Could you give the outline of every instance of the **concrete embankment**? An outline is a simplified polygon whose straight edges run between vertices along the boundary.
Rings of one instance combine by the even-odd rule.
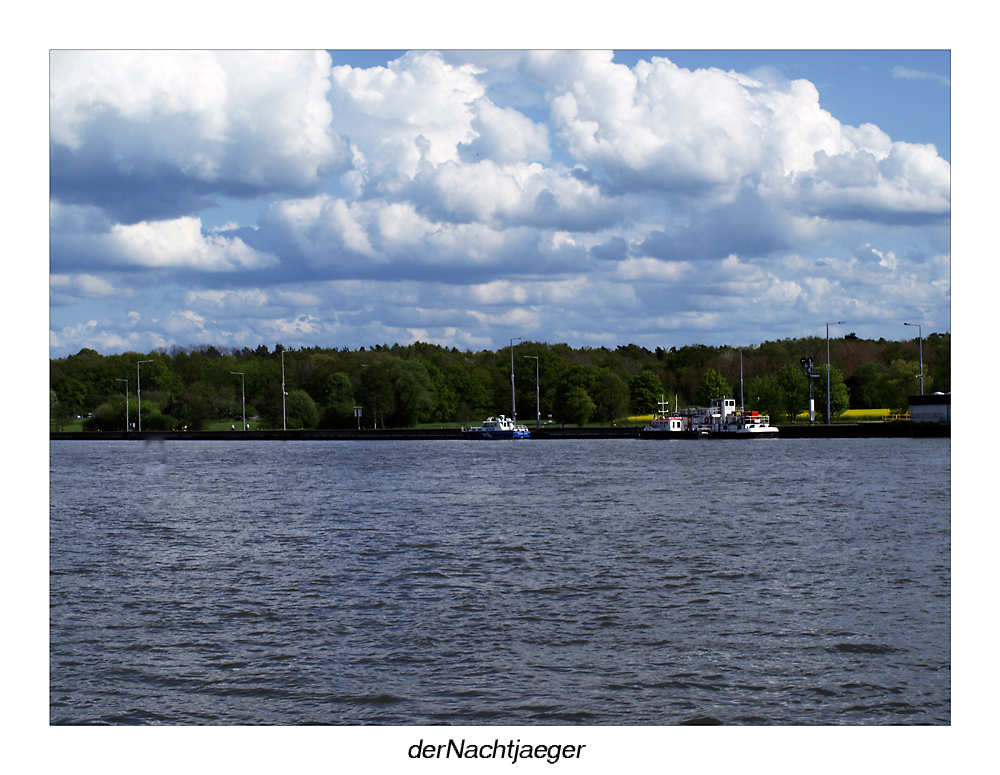
[[[457,440],[463,437],[459,429],[390,429],[368,430],[341,429],[337,430],[284,430],[212,431],[145,431],[140,434],[120,431],[100,432],[50,432],[50,440],[137,440],[141,439],[226,441],[275,440]],[[950,424],[899,422],[872,422],[868,423],[800,424],[780,426],[777,438],[862,438],[950,437]],[[532,439],[552,440],[567,439],[615,439],[638,438],[638,428],[621,426],[583,427],[546,426],[532,431]],[[665,440],[672,434],[663,434]]]
[[[950,424],[902,422],[867,422],[863,423],[799,424],[779,426],[780,438],[893,438],[916,437],[950,437]]]

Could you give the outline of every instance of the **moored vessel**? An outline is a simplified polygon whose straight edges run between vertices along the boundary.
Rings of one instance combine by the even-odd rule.
[[[676,411],[672,413],[667,410],[668,403],[661,398],[658,410],[649,424],[641,429],[639,433],[641,438],[648,434],[657,435],[665,433],[677,433],[683,431],[685,418]]]
[[[640,438],[683,438],[706,437],[725,438],[772,437],[778,435],[778,429],[771,426],[767,415],[754,411],[737,410],[735,399],[720,398],[712,400],[711,405],[707,408],[688,409],[668,415],[663,409],[663,401],[660,402],[661,409],[650,423],[639,431]]]
[[[514,383],[513,338],[511,344],[511,355],[512,417],[508,418],[503,415],[487,418],[481,426],[468,428],[463,427],[461,431],[462,438],[473,439],[511,439],[530,438],[530,432],[526,426],[516,424],[516,411]]]
[[[462,428],[462,437],[476,439],[505,439],[530,438],[530,431],[526,426],[517,424],[511,419],[503,415],[497,417],[488,417],[480,426],[468,428]]]

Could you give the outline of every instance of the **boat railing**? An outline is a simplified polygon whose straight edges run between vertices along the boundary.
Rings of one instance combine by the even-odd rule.
[[[743,423],[756,424],[769,424],[769,416],[765,414],[747,412],[740,415],[740,419]]]

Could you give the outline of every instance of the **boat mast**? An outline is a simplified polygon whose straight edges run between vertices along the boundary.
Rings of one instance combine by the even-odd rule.
[[[742,348],[740,351],[740,377],[741,399],[741,414],[745,412],[744,405],[743,378],[743,367]]]
[[[521,341],[520,337],[511,339],[511,372],[512,394],[512,421],[516,427],[516,405],[514,377],[514,367],[513,346],[514,340]]]

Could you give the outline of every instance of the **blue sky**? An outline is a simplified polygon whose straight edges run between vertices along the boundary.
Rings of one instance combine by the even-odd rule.
[[[951,56],[949,51],[759,50],[526,50],[190,51],[58,50],[51,54],[49,79],[50,235],[49,356],[60,357],[87,347],[106,353],[209,344],[224,346],[349,347],[425,341],[472,350],[496,348],[513,338],[597,347],[633,343],[652,348],[698,343],[742,345],[821,333],[826,321],[845,320],[844,333],[891,338],[910,337],[902,322],[921,323],[925,334],[951,328]]]

